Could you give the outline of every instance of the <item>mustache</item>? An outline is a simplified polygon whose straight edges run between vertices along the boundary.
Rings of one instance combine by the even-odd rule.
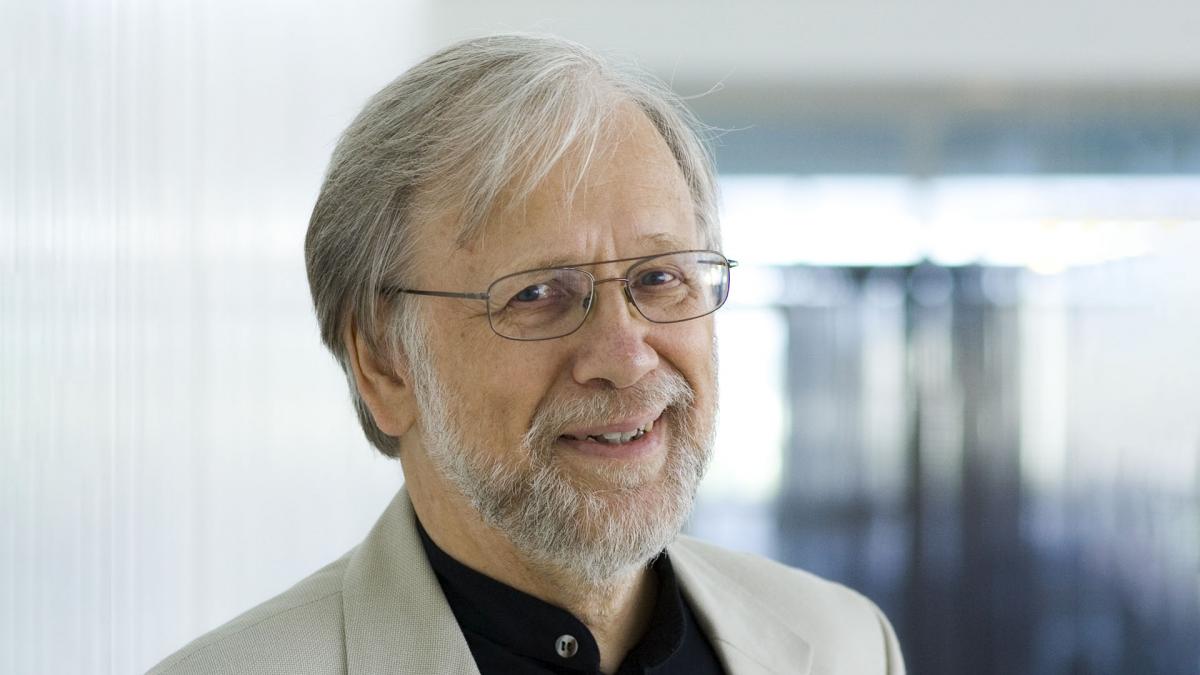
[[[603,425],[613,420],[632,416],[652,410],[684,409],[691,406],[695,400],[695,391],[681,375],[673,371],[666,371],[652,380],[621,390],[611,389],[590,392],[585,396],[556,395],[546,399],[539,406],[523,441],[526,448],[546,447],[568,429],[574,427]]]

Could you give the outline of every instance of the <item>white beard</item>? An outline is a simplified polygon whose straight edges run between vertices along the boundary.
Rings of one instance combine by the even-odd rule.
[[[424,446],[438,471],[462,492],[486,524],[503,533],[520,553],[545,573],[575,579],[596,587],[607,586],[645,566],[675,539],[691,511],[696,490],[711,457],[715,405],[694,409],[695,393],[682,376],[670,370],[648,383],[625,390],[596,392],[583,399],[548,398],[539,408],[523,440],[519,459],[472,445],[463,435],[465,416],[453,407],[454,397],[437,379],[426,353],[410,360],[424,437]],[[666,461],[657,472],[639,465],[592,471],[590,476],[574,476],[554,447],[560,435],[570,428],[603,424],[647,410],[666,409],[654,428],[664,425],[668,432]],[[583,478],[603,486],[589,486],[578,479]]]

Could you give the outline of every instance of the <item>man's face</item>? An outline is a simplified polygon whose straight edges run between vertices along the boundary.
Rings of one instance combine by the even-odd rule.
[[[448,488],[462,491],[490,526],[499,529],[531,560],[601,582],[646,562],[673,538],[686,517],[710,451],[716,392],[712,316],[671,324],[651,324],[628,303],[619,282],[598,285],[592,309],[583,326],[573,334],[551,340],[524,342],[501,338],[490,330],[484,303],[467,300],[422,300],[420,310],[428,323],[428,342],[411,354],[423,445]],[[665,142],[642,114],[628,109],[607,141],[616,144],[597,154],[569,202],[565,194],[578,175],[569,169],[551,174],[525,203],[488,222],[483,239],[464,250],[455,248],[450,226],[435,233],[423,259],[421,288],[477,291],[504,274],[541,267],[627,258],[705,247],[697,230],[690,194]],[[622,276],[631,262],[587,267],[598,279]],[[614,432],[638,438],[615,445],[599,439]]]

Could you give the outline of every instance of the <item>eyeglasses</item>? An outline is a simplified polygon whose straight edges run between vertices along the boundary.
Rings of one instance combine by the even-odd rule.
[[[387,287],[382,292],[479,300],[486,301],[489,325],[498,336],[523,341],[545,340],[569,335],[581,327],[593,306],[596,285],[610,282],[622,282],[626,297],[644,318],[654,323],[675,323],[702,317],[715,311],[725,303],[729,293],[730,271],[738,263],[712,250],[688,250],[653,255],[522,271],[504,276],[492,282],[484,293],[468,293]],[[623,276],[600,279],[580,268],[633,261]]]

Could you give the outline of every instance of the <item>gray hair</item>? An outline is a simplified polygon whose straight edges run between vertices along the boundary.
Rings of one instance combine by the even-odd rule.
[[[422,61],[374,95],[340,138],[311,217],[305,244],[307,273],[322,339],[346,372],[354,404],[368,440],[386,456],[399,454],[399,440],[380,431],[357,388],[344,337],[351,321],[377,360],[395,365],[398,356],[424,339],[424,325],[406,297],[381,298],[380,287],[413,283],[420,238],[434,215],[454,214],[459,246],[477,240],[489,216],[526,199],[569,152],[582,149],[581,178],[620,104],[633,103],[653,123],[671,151],[691,192],[698,227],[707,247],[720,247],[713,162],[702,136],[704,129],[666,86],[638,69],[607,61],[578,44],[553,37],[511,34],[470,39],[453,45]]]

